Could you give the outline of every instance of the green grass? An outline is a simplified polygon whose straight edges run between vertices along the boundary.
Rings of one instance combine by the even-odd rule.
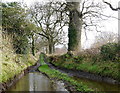
[[[61,55],[63,56],[57,56],[49,57],[49,62],[50,62],[56,66],[57,66],[69,69],[76,70],[80,70],[92,73],[102,75],[100,76],[105,76],[110,77],[115,79],[120,80],[119,72],[119,68],[118,66],[120,65],[119,62],[113,62],[109,60],[110,61],[103,61],[100,59],[96,61],[92,61],[95,59],[93,58],[83,56],[73,57],[75,56],[71,57],[67,56],[66,58],[66,55]],[[51,59],[52,57],[52,61]]]
[[[43,53],[40,57],[40,64],[41,64],[43,65],[39,67],[39,71],[40,71],[46,74],[51,78],[55,78],[56,79],[65,81],[69,83],[74,86],[74,88],[78,91],[85,91],[83,92],[89,91],[93,91],[93,90],[89,88],[85,85],[81,83],[79,83],[75,80],[70,77],[66,74],[65,73],[61,73],[60,71],[53,69],[51,69],[44,61],[43,55],[44,57]]]
[[[14,76],[19,74],[20,73],[29,66],[30,66],[36,63],[37,60],[35,56],[34,58],[31,54],[24,55],[26,54],[16,54],[14,49],[13,46],[12,41],[13,43],[11,36],[7,35],[4,36],[6,37],[1,39],[0,37],[0,43],[1,41],[0,46],[0,83],[6,82],[11,79],[13,79]]]
[[[32,57],[32,55],[20,55],[12,54],[12,56],[7,59],[9,60],[4,60],[7,58],[4,58],[2,62],[2,66],[0,76],[0,83],[5,82],[11,79],[16,75],[20,73],[25,69],[30,66],[34,65],[37,60]]]

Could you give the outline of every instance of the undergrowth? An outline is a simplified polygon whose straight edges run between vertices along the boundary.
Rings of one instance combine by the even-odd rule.
[[[9,36],[8,37],[7,35],[5,40],[4,38],[0,40],[1,41],[2,41],[1,45],[0,46],[0,50],[2,55],[0,57],[0,65],[1,63],[0,70],[0,83],[6,82],[11,79],[16,75],[20,73],[29,66],[33,65],[38,60],[30,54],[17,54],[15,53],[12,45],[12,41]]]
[[[53,56],[49,57],[49,62],[50,62],[56,66],[69,69],[76,70],[80,70],[96,74],[103,76],[105,76],[110,77],[115,79],[120,80],[119,70],[120,62],[116,62],[116,61],[114,62],[110,60],[105,60],[107,61],[100,59],[102,58],[98,55],[90,56],[92,55],[86,55],[88,56],[84,55],[72,56],[68,54],[65,54],[61,56]]]

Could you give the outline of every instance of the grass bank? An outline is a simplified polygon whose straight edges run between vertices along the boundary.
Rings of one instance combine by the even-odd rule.
[[[20,73],[28,67],[34,65],[36,63],[37,59],[30,54],[16,54],[14,51],[12,43],[12,39],[8,36],[6,36],[6,39],[0,39],[0,42],[3,42],[1,43],[0,44],[0,54],[1,52],[0,57],[0,83],[6,82],[13,78],[14,76]]]
[[[12,57],[11,55],[11,58],[7,59],[2,62],[1,75],[0,74],[1,79],[0,77],[0,83],[6,82],[11,79],[16,75],[17,75],[27,68],[27,67],[31,66],[35,64],[37,60],[36,59],[31,56],[33,55],[13,55]],[[17,61],[15,61],[14,58],[15,58]],[[13,59],[13,56],[14,56],[14,57]]]
[[[50,68],[44,61],[44,54],[41,54],[40,57],[40,64],[43,65],[39,67],[39,71],[40,71],[46,74],[47,75],[51,78],[57,79],[58,80],[62,80],[69,83],[70,84],[74,87],[76,91],[83,91],[81,92],[93,91],[93,90],[89,88],[85,85],[81,83],[79,83],[75,80],[70,77],[66,74],[60,72],[60,71],[53,69]]]
[[[110,60],[103,61],[100,57],[101,56],[96,55],[92,56],[89,55],[85,56],[87,55],[72,56],[74,55],[65,54],[61,56],[50,56],[49,58],[49,62],[50,62],[56,66],[69,69],[74,70],[81,70],[87,72],[88,72],[99,75],[109,77],[115,79],[120,80],[119,70],[120,62],[114,62]]]

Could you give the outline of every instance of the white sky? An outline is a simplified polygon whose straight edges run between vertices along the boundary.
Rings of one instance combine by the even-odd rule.
[[[118,33],[118,20],[116,19],[108,18],[110,19],[102,23],[104,26],[103,32],[104,31],[108,31],[116,33]],[[93,43],[95,39],[95,35],[99,33],[93,32],[87,32],[88,40],[85,40],[84,36],[85,37],[83,34],[82,39],[83,37],[82,43],[84,46],[89,47],[91,43]],[[35,2],[36,1],[40,1],[38,2],[44,1],[46,0],[1,0],[4,2],[13,2],[11,1],[23,2],[27,4],[29,6]],[[112,11],[109,7],[108,5],[107,7],[104,14],[107,15],[111,15],[117,18],[118,18],[118,12],[114,11]],[[114,7],[118,7],[118,3],[120,0],[104,0],[111,3]],[[101,1],[103,0],[99,0],[97,1]]]

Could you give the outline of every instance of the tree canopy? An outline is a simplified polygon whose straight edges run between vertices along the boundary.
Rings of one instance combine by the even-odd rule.
[[[14,42],[13,43],[14,48],[16,53],[23,53],[23,54],[28,52],[28,41],[29,43],[28,36],[32,35],[31,34],[31,30],[33,30],[33,28],[30,28],[34,26],[32,23],[31,24],[28,18],[28,12],[24,9],[26,8],[21,7],[20,3],[14,2],[10,2],[12,3],[2,3],[2,8],[3,6],[2,11],[3,13],[2,14],[3,18],[2,16],[2,28],[3,34],[6,34],[11,35],[12,38]]]

